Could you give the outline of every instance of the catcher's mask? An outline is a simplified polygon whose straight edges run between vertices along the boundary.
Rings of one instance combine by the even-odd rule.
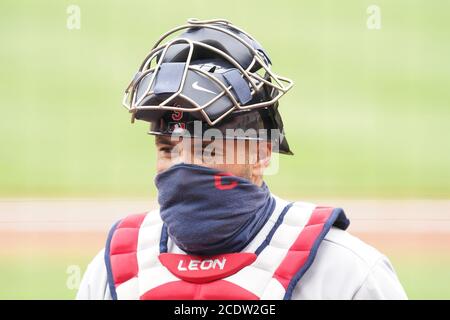
[[[136,119],[147,121],[151,124],[149,133],[155,135],[170,135],[174,133],[191,137],[201,135],[207,130],[213,128],[222,132],[225,139],[246,139],[271,140],[275,151],[286,154],[292,154],[284,135],[283,124],[278,109],[278,100],[293,86],[293,80],[274,74],[270,68],[271,62],[267,54],[258,42],[245,32],[223,19],[203,21],[189,19],[188,24],[172,29],[160,38],[147,56],[125,92],[123,104],[132,114],[132,123]],[[163,40],[181,31],[185,31],[162,45]]]

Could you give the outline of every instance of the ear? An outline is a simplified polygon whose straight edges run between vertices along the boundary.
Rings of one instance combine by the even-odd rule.
[[[256,178],[262,178],[263,175],[265,170],[270,164],[270,162],[272,154],[272,143],[269,141],[265,141],[263,142],[259,142],[258,145],[257,156],[257,160],[253,165],[253,170],[252,175]]]

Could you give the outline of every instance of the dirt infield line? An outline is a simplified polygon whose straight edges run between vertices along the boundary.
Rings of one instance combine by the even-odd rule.
[[[107,231],[103,232],[66,232],[6,231],[0,232],[0,257],[21,255],[30,256],[48,255],[49,254],[82,256],[86,255],[93,256],[104,247],[107,236]],[[450,248],[450,233],[411,233],[353,232],[350,230],[352,234],[386,254],[393,252],[397,254],[419,253],[424,254],[434,252],[449,252]]]
[[[0,199],[0,232],[10,231],[51,232],[101,232],[107,230],[114,222],[127,215],[133,213],[145,212],[157,207],[156,201],[143,199]],[[304,200],[323,205],[331,205],[344,208],[351,221],[351,228],[352,232],[415,233],[450,233],[450,200],[388,200],[308,199]]]

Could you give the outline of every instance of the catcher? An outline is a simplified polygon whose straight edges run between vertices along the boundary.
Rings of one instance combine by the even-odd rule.
[[[279,109],[279,100],[293,85],[292,81],[273,72],[268,54],[252,36],[225,20],[200,21],[191,18],[187,24],[169,31],[155,44],[126,90],[123,103],[135,119],[150,122],[150,134],[156,135],[157,161],[157,174],[155,181],[158,191],[159,210],[128,216],[116,223],[109,233],[105,247],[88,266],[77,295],[78,299],[381,299],[406,299],[406,295],[388,259],[378,251],[346,232],[349,222],[342,209],[301,202],[288,202],[272,194],[264,180],[264,174],[277,154],[293,155],[285,136]]]

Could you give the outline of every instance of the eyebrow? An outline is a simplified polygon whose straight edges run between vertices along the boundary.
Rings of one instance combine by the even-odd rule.
[[[169,145],[174,145],[175,143],[175,141],[172,141],[169,137],[163,136],[156,136],[155,139],[155,143],[156,145],[160,144]]]

